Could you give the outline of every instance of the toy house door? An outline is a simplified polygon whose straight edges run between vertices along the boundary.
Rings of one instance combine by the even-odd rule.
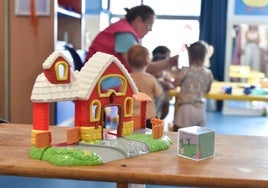
[[[122,127],[123,129],[122,122],[122,107],[121,105],[117,105],[113,104],[111,105],[107,105],[103,108],[104,126],[107,130],[108,128],[108,133],[111,134],[118,136],[122,136]]]

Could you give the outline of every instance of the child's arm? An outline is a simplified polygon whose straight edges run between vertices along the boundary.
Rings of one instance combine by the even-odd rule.
[[[210,83],[208,85],[207,89],[207,93],[211,90],[211,86],[214,79],[213,74],[211,72],[209,76],[210,76]]]
[[[178,55],[174,56],[168,59],[162,60],[160,60],[156,62],[152,63],[153,62],[149,63],[149,64],[146,69],[146,72],[150,73],[154,75],[154,73],[160,70],[163,70],[169,67],[178,66]]]
[[[173,83],[174,86],[176,87],[180,86],[182,81],[188,72],[188,68],[184,67],[183,68],[179,70],[178,74],[177,74]]]
[[[163,79],[158,79],[159,83],[161,84],[164,89],[165,90],[174,89],[174,86],[172,81]]]

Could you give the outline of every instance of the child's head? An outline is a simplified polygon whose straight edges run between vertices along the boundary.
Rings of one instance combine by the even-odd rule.
[[[152,52],[153,57],[152,60],[152,61],[156,61],[165,59],[170,57],[170,49],[165,46],[157,46]]]
[[[129,63],[132,68],[134,68],[138,69],[146,67],[149,63],[150,62],[150,58],[148,49],[140,45],[134,45],[128,50],[127,57]]]
[[[188,51],[189,61],[190,65],[194,64],[199,65],[203,65],[209,48],[209,45],[204,41],[198,41],[192,44],[188,47]]]

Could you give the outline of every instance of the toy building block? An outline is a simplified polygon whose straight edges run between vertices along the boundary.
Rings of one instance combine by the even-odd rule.
[[[159,139],[163,136],[164,130],[164,121],[160,119],[156,118],[151,118],[152,130],[154,140],[155,139]]]
[[[215,131],[212,130],[204,127],[195,126],[191,126],[191,127],[182,128],[178,130],[178,138],[177,155],[180,156],[191,159],[196,160],[200,160],[213,157],[215,156]]]
[[[31,141],[32,145],[36,147],[36,148],[49,147],[51,144],[51,131],[40,131],[32,130],[32,134],[31,134],[32,136]]]
[[[36,130],[48,130],[49,122],[49,103],[34,103],[33,106],[33,123],[34,127],[32,127]]]
[[[139,115],[134,115],[133,114],[132,119],[134,123],[134,130],[141,129],[141,116]]]
[[[122,134],[123,136],[127,136],[133,134],[134,127],[133,129],[134,120],[133,122],[129,122],[124,124],[123,127]]]
[[[140,122],[139,122],[140,124],[140,128],[144,129],[146,126],[146,118],[147,102],[150,101],[151,101],[151,99],[147,94],[140,92],[136,94],[133,97],[136,102],[140,102],[141,103],[140,106],[140,115],[139,113]],[[139,126],[135,126],[135,127],[139,127]]]
[[[82,141],[91,142],[98,141],[102,139],[102,128],[101,126],[98,126],[94,127],[80,127],[80,133],[81,139]]]
[[[71,128],[67,130],[67,144],[69,145],[74,144],[80,141],[80,128],[78,127],[73,127],[75,128]]]

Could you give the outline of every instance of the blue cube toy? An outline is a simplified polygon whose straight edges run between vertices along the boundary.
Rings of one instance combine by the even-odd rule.
[[[204,127],[195,126],[191,126],[191,127],[182,128],[178,130],[178,136],[177,155],[180,156],[195,160],[200,160],[213,157],[215,156],[215,131]]]

